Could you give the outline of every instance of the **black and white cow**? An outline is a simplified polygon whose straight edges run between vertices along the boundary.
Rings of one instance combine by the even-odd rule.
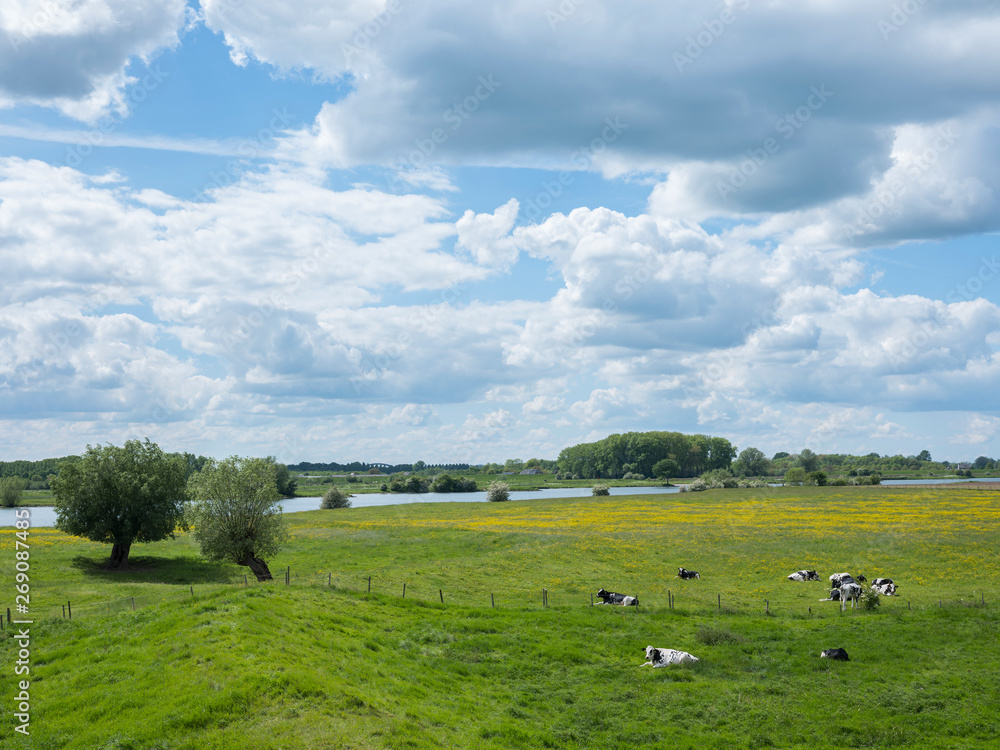
[[[837,660],[848,661],[850,660],[848,654],[844,648],[835,648],[833,649],[828,649],[824,650],[820,653],[821,658],[827,658]]]
[[[829,579],[830,580],[831,588],[838,589],[845,583],[857,583],[857,580],[848,573],[839,573],[831,575]],[[860,580],[864,580],[863,576],[859,576]]]
[[[695,663],[700,660],[687,652],[671,649],[656,648],[648,646],[644,649],[647,662],[639,666],[663,667],[674,664]]]
[[[851,599],[851,605],[853,610],[862,592],[860,584],[853,582],[842,582],[839,588],[831,589],[829,598],[819,600],[822,601],[839,601],[843,610],[847,601]]]
[[[602,588],[598,590],[597,595],[601,600],[600,604],[607,604],[629,606],[638,606],[638,601],[637,597],[607,591]]]
[[[815,571],[800,570],[786,577],[790,580],[800,582],[805,581],[817,581],[821,580],[817,572]]]
[[[686,579],[700,579],[700,574],[696,571],[691,571],[681,567],[678,570],[677,578]]]
[[[877,578],[872,581],[871,588],[881,595],[892,596],[896,594],[897,586],[892,579],[886,578]]]

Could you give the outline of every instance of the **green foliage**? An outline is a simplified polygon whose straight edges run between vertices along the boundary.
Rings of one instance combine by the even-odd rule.
[[[668,472],[670,476],[692,477],[717,468],[729,468],[736,453],[735,448],[724,438],[701,435],[686,435],[674,432],[616,433],[598,442],[581,444],[564,449],[558,459],[559,470],[591,478],[617,479],[629,472],[650,476],[657,475],[653,468],[666,458],[676,460],[677,470]],[[672,467],[666,465],[660,468],[664,471]]]
[[[7,476],[0,479],[0,506],[5,507],[14,507],[20,498],[26,484],[24,480],[19,477],[13,476]]]
[[[820,462],[820,457],[807,448],[801,451],[798,456],[798,461],[801,468],[807,473],[814,472],[818,470]]]
[[[785,484],[792,485],[800,485],[804,483],[806,479],[806,473],[804,469],[800,467],[792,467],[785,474],[784,480]]]
[[[679,476],[680,469],[679,465],[674,457],[670,456],[655,463],[652,468],[652,475],[659,478],[667,479]]]
[[[809,473],[807,478],[810,485],[823,486],[827,484],[827,476],[825,472],[821,471],[814,471]]]
[[[700,479],[708,489],[729,488],[734,488],[738,487],[738,480],[726,469],[715,469],[703,474]]]
[[[112,543],[111,567],[127,568],[130,545],[152,542],[173,536],[176,526],[183,526],[187,465],[183,457],[165,455],[159,446],[147,440],[128,440],[124,446],[89,446],[80,461],[63,463],[58,477],[53,480],[57,518],[56,527],[68,534],[85,537],[95,542]]]
[[[734,474],[742,476],[766,476],[770,474],[771,470],[771,464],[763,452],[756,448],[750,447],[742,450],[733,465],[732,470]]]
[[[189,487],[192,498],[187,515],[202,554],[211,561],[225,561],[250,567],[261,581],[271,577],[263,558],[276,555],[288,536],[278,501],[277,480],[277,466],[272,459],[242,458],[234,456],[222,461],[210,460],[201,471],[190,478]]]
[[[350,494],[336,487],[331,487],[323,494],[320,509],[334,509],[347,508],[351,507]]]
[[[604,485],[595,485],[592,489],[592,496],[610,496],[610,490],[608,486]]]
[[[487,491],[486,498],[488,502],[504,502],[510,500],[509,494],[510,488],[507,483],[499,481],[494,481],[488,486]]]
[[[462,477],[453,477],[447,473],[437,476],[430,486],[430,491],[440,493],[470,492],[474,492],[478,490],[475,480]]]
[[[281,497],[293,497],[296,495],[297,483],[292,477],[289,468],[284,464],[280,463],[272,456],[265,459],[274,464],[276,469],[275,474],[275,482],[277,491]]]
[[[858,599],[858,603],[862,609],[871,611],[877,609],[880,605],[880,596],[879,592],[870,586],[862,585],[862,592]]]

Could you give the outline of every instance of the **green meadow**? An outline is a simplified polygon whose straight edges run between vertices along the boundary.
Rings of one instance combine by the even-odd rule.
[[[203,562],[190,535],[133,548],[129,573],[110,573],[100,567],[110,549],[48,529],[31,529],[30,737],[15,733],[13,667],[19,650],[9,627],[2,631],[0,746],[15,748],[255,748],[649,748],[866,747],[979,748],[998,746],[1000,731],[1000,492],[978,489],[861,487],[795,488],[487,503],[433,503],[289,514],[290,542],[271,564],[275,582],[244,585],[244,568]],[[895,578],[900,592],[873,611],[843,611],[827,597],[826,577],[840,571]],[[701,659],[694,665],[641,669],[646,645],[686,650]],[[589,606],[598,587],[639,596],[639,608]],[[0,575],[14,586],[14,531],[0,531]],[[784,577],[802,567],[819,571],[824,583],[792,583]],[[851,662],[829,662],[818,653],[833,646],[847,648]],[[700,571],[702,580],[676,579],[678,565]]]

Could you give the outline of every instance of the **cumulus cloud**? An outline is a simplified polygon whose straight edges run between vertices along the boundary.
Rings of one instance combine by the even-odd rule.
[[[109,112],[123,114],[127,111],[126,86],[140,79],[128,72],[130,63],[135,59],[149,63],[156,51],[177,45],[179,32],[186,23],[185,0],[84,0],[80,3],[61,0],[8,0],[0,11],[0,29],[9,44],[0,45],[0,104],[26,103],[56,108],[69,117],[90,122]]]

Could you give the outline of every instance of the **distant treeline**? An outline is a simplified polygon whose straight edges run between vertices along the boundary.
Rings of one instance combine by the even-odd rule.
[[[615,434],[597,442],[581,444],[564,449],[559,455],[558,462],[560,471],[586,478],[621,478],[628,474],[650,476],[694,477],[714,469],[728,469],[736,455],[735,447],[726,438],[658,431],[654,432]]]
[[[448,471],[461,471],[470,469],[470,465],[466,463],[438,464],[426,464],[422,461],[415,464],[398,464],[394,465],[376,464],[356,461],[343,464],[335,462],[324,463],[316,462],[303,462],[288,465],[288,469],[292,471],[327,471],[337,473],[367,473],[373,469],[377,469],[384,474],[390,474],[405,472],[421,471],[425,469],[438,469]]]
[[[58,474],[59,465],[64,462],[71,461],[78,461],[81,456],[69,456],[60,458],[50,458],[37,461],[20,460],[8,462],[0,462],[0,477],[19,477],[26,480],[39,482],[44,480],[50,475]]]

